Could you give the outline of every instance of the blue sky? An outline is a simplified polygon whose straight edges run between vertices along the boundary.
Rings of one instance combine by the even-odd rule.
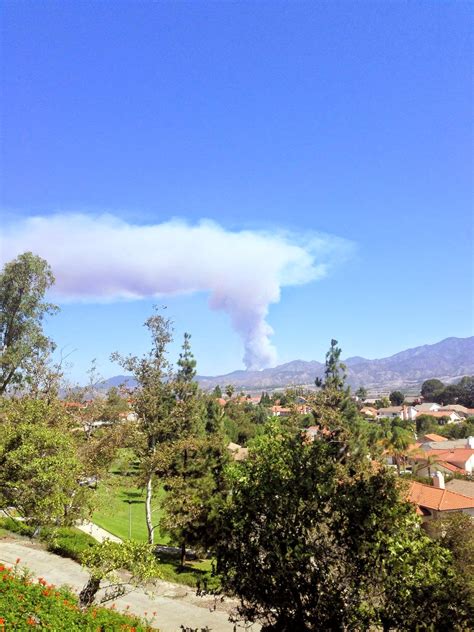
[[[2,95],[1,202],[5,225],[15,227],[18,244],[27,217],[78,214],[94,219],[108,213],[133,226],[155,226],[179,217],[190,228],[204,218],[215,221],[226,233],[285,234],[295,244],[316,233],[336,236],[347,246],[334,253],[324,277],[306,283],[282,285],[280,301],[268,303],[268,321],[280,363],[296,358],[321,360],[332,336],[339,340],[345,356],[383,357],[413,345],[432,343],[448,336],[472,336],[473,131],[470,80],[472,49],[472,4],[459,2],[309,3],[249,2],[137,3],[133,2],[105,3],[7,2],[3,4],[1,69]],[[95,357],[105,377],[120,372],[107,361],[111,350],[140,353],[148,347],[142,324],[156,302],[166,304],[176,327],[175,355],[183,332],[190,331],[200,373],[214,374],[242,368],[243,339],[226,312],[209,309],[209,291],[201,290],[156,298],[142,292],[140,300],[69,298],[47,328],[60,347],[71,351],[71,378],[82,380],[89,361]],[[52,261],[62,260],[70,246],[54,235],[43,245]],[[245,281],[248,293],[261,291],[262,273],[259,265]],[[75,264],[88,274],[88,233],[79,235],[85,254],[76,255]],[[203,256],[189,249],[190,266],[201,265],[192,258]]]

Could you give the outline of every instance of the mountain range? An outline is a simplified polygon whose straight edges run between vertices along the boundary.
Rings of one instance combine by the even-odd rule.
[[[347,368],[347,383],[354,388],[363,386],[371,392],[380,392],[401,389],[407,391],[417,391],[425,379],[436,378],[448,383],[454,382],[466,375],[474,375],[474,336],[466,338],[447,338],[435,344],[421,346],[405,350],[386,358],[370,360],[359,356],[351,357],[344,360]],[[293,386],[313,386],[315,378],[324,375],[324,362],[296,360],[278,366],[258,371],[238,370],[224,375],[214,376],[198,376],[197,381],[204,390],[212,389],[217,385],[224,387],[229,383],[239,390],[251,391],[268,390]],[[104,388],[125,384],[129,387],[133,387],[135,383],[133,377],[120,375],[104,381]]]

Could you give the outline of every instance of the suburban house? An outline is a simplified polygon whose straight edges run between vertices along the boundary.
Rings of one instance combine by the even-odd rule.
[[[419,415],[423,414],[438,419],[438,423],[443,426],[444,419],[446,423],[459,423],[464,419],[461,415],[455,411],[451,410],[439,410],[437,411],[432,411],[428,413],[418,413]]]
[[[420,445],[424,443],[435,442],[440,442],[447,441],[447,438],[441,435],[440,435],[433,433],[430,433],[423,435],[419,441]]]
[[[415,420],[417,413],[416,408],[409,406],[393,406],[385,408],[381,408],[377,410],[377,419],[387,418],[392,419],[399,418],[403,420]]]
[[[446,489],[443,476],[439,471],[433,478],[433,486],[427,485],[414,481],[411,483],[408,496],[409,501],[416,505],[417,513],[422,516],[424,521],[436,518],[447,513],[457,512],[461,512],[474,517],[474,499],[454,491]]]
[[[446,474],[450,474],[471,475],[474,471],[474,436],[467,439],[453,440],[429,441],[422,443],[418,442],[410,452],[408,456],[408,461],[416,473],[420,476],[431,476],[432,472],[440,472]]]
[[[418,414],[427,414],[431,412],[437,412],[441,407],[441,405],[437,403],[431,402],[427,402],[425,403],[419,404],[415,406],[416,411],[417,409]]]
[[[449,491],[456,492],[467,497],[474,498],[474,481],[470,481],[462,479],[453,478],[451,481],[446,482],[445,486]]]
[[[279,416],[286,417],[290,416],[292,411],[291,408],[287,407],[283,407],[278,405],[275,405],[270,408],[272,416]]]
[[[439,412],[445,411],[449,411],[456,412],[460,418],[465,418],[474,415],[474,409],[470,409],[464,406],[457,404],[453,404],[449,405],[443,406],[439,409]]]

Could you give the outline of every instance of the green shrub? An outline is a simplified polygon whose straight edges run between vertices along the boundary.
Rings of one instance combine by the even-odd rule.
[[[43,527],[39,534],[39,540],[44,541],[49,551],[64,557],[70,558],[80,562],[81,554],[87,549],[98,543],[93,537],[73,527],[60,527],[56,529]],[[29,537],[33,535],[34,529],[23,522],[10,518],[0,518],[0,528],[13,533],[24,536]]]
[[[91,536],[73,527],[61,527],[54,531],[48,539],[47,549],[52,552],[61,556],[71,558],[81,563],[81,556],[84,551],[97,544],[97,541]]]
[[[137,617],[121,614],[111,609],[92,607],[86,610],[79,609],[76,597],[66,589],[57,589],[53,585],[49,585],[41,578],[34,581],[16,565],[13,569],[8,569],[0,564],[0,628],[1,632],[19,631],[24,632],[34,629],[49,630],[56,632],[64,631],[71,632],[77,631],[96,632],[97,630],[110,631],[146,632],[153,630],[148,624]]]

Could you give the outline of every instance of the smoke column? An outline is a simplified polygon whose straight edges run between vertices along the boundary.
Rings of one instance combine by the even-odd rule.
[[[271,304],[279,302],[282,287],[305,284],[325,276],[331,264],[345,258],[351,247],[350,242],[328,235],[316,234],[301,236],[289,233],[247,230],[228,231],[212,221],[203,220],[194,225],[175,220],[152,225],[134,225],[111,215],[57,214],[52,216],[34,217],[8,225],[3,231],[0,255],[3,264],[22,252],[30,251],[43,257],[49,262],[56,277],[55,293],[57,300],[110,301],[121,299],[135,299],[201,292],[208,292],[210,308],[227,312],[234,328],[241,336],[245,350],[244,362],[247,369],[259,369],[276,363],[276,351],[270,341],[273,331],[266,319]]]

